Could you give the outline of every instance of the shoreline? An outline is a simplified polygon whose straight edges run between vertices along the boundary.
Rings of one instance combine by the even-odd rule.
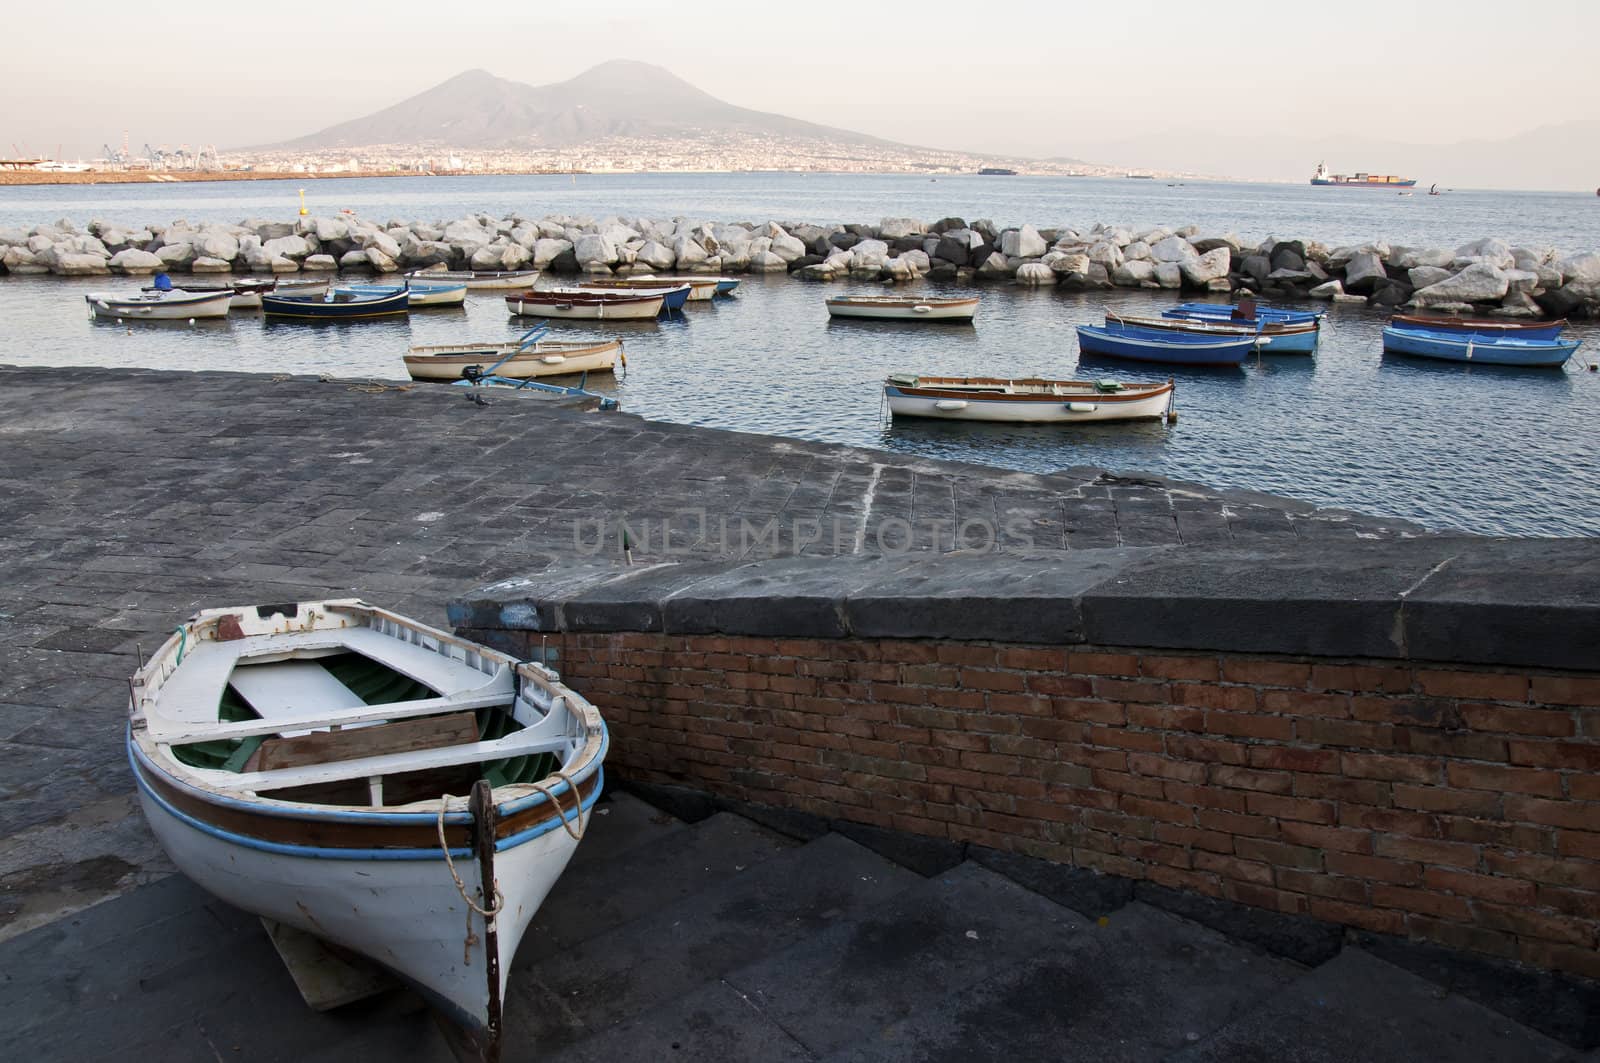
[[[0,170],[0,186],[22,187],[66,185],[157,184],[289,180],[316,180],[321,181],[343,179],[454,177],[473,176],[547,176],[591,173],[583,170],[553,169],[532,171],[516,170],[475,171],[469,174],[433,173],[395,171],[368,171],[341,173],[322,173],[287,171],[137,171],[115,172],[33,172]]]

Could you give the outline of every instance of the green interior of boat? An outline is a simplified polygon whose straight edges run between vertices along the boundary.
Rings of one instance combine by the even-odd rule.
[[[438,692],[365,656],[350,651],[316,659],[319,664],[367,705],[389,704],[438,696]],[[172,751],[179,761],[194,767],[239,772],[263,741],[273,736],[253,736],[242,739],[222,740],[174,746]],[[481,765],[482,775],[493,787],[540,780],[560,766],[554,753],[542,753],[485,762]],[[496,707],[476,710],[480,742],[504,737],[520,727],[507,710]],[[218,708],[218,722],[241,722],[261,718],[231,684],[225,686]]]

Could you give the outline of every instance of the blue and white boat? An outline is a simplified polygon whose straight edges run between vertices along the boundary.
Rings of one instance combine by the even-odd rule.
[[[648,283],[638,278],[622,280],[599,280],[587,281],[574,286],[549,288],[550,292],[573,294],[614,294],[622,292],[643,297],[662,297],[661,313],[681,310],[694,294],[694,285],[688,282],[677,282],[665,280]],[[708,294],[714,290],[707,287]]]
[[[390,294],[403,290],[408,292],[408,305],[410,309],[439,306],[458,306],[464,304],[468,288],[465,283],[412,283],[408,286],[375,284],[357,284],[340,286],[334,289],[336,293],[348,293],[363,296]]]
[[[733,293],[741,283],[739,278],[725,277],[716,277],[717,286],[714,293],[717,295],[729,295]]]
[[[1077,325],[1080,352],[1138,361],[1191,366],[1239,366],[1254,351],[1271,342],[1269,337],[1257,335],[1218,337],[1179,332],[1165,333],[1154,330],[1142,330],[1109,322],[1105,326]]]
[[[1292,323],[1319,322],[1323,315],[1323,311],[1303,311],[1257,305],[1252,302],[1246,301],[1238,304],[1184,303],[1163,312],[1163,317],[1230,321],[1249,324],[1259,321]]]
[[[1399,328],[1458,336],[1471,333],[1486,337],[1504,337],[1534,340],[1553,340],[1558,339],[1568,322],[1565,318],[1543,321],[1446,316],[1421,313],[1395,313],[1388,324]]]
[[[1167,334],[1179,333],[1223,338],[1228,337],[1265,336],[1270,342],[1266,353],[1277,354],[1310,354],[1316,351],[1320,333],[1316,323],[1255,321],[1246,322],[1215,319],[1124,316],[1107,309],[1106,323],[1120,325],[1127,329]]]
[[[1466,363],[1528,367],[1559,367],[1565,364],[1578,349],[1581,341],[1541,340],[1472,334],[1455,334],[1389,326],[1382,331],[1385,351],[1425,358]]]
[[[282,294],[275,292],[262,295],[262,310],[265,315],[310,320],[355,320],[409,313],[409,297],[405,288],[391,287],[378,294],[363,294],[333,290],[322,294]]]

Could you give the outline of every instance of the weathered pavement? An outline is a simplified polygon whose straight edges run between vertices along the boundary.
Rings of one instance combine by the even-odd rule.
[[[541,400],[505,399],[480,408],[447,388],[372,386],[248,375],[0,368],[0,811],[0,1014],[29,1013],[30,1045],[92,1003],[99,1018],[62,1058],[91,1058],[175,1033],[167,1058],[311,1058],[312,1037],[344,1059],[417,1043],[415,1016],[403,1010],[382,1023],[303,1015],[271,953],[250,925],[170,874],[131,802],[121,723],[136,648],[153,649],[177,621],[205,605],[356,595],[442,626],[447,599],[490,581],[536,572],[590,549],[607,519],[607,549],[616,552],[616,519],[627,519],[636,557],[876,552],[905,546],[948,549],[955,529],[1007,543],[1025,537],[1033,551],[1410,535],[1416,528],[1259,495],[1074,469],[1047,476],[552,408]],[[1057,971],[1013,990],[994,989],[1001,1004],[1047,990]],[[971,1029],[936,1034],[969,1050],[985,1036]],[[811,1048],[795,1058],[847,1057],[849,1047]],[[966,871],[972,890],[1011,888]],[[110,954],[120,958],[103,976],[83,969]],[[166,1010],[141,1018],[138,992]],[[636,868],[613,868],[613,886],[639,876]],[[136,1023],[119,1041],[93,1032]],[[708,998],[713,1013],[745,1006]],[[1125,1058],[1152,1058],[1153,1041]],[[726,962],[757,963],[755,952]]]

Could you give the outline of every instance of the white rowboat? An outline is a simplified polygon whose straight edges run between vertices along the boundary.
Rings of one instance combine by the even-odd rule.
[[[468,289],[464,283],[410,283],[406,285],[361,284],[340,286],[336,291],[366,296],[392,293],[404,289],[408,294],[408,307],[413,308],[441,306],[459,306],[464,304]]]
[[[539,276],[540,270],[499,271],[467,271],[423,270],[413,272],[407,275],[412,281],[426,283],[464,283],[469,290],[488,290],[522,288],[531,287]]]
[[[570,290],[554,291],[527,291],[507,296],[506,302],[509,312],[516,315],[561,319],[604,320],[653,320],[661,311],[664,299],[661,295],[619,291],[613,292]]]
[[[1156,420],[1171,416],[1174,382],[1124,384],[1108,381],[1064,381],[1060,380],[892,375],[885,381],[884,394],[892,416],[1012,423],[1083,423],[1136,420]]]
[[[192,293],[173,290],[142,291],[133,293],[90,293],[84,297],[94,317],[120,320],[185,320],[203,318],[222,318],[227,316],[234,294],[232,288],[218,291]]]
[[[902,296],[841,296],[826,299],[828,313],[833,317],[907,321],[972,322],[980,301],[977,297],[931,297],[921,298]]]
[[[501,1031],[501,1005],[513,955],[526,928],[574,852],[601,787],[607,733],[598,712],[551,671],[354,600],[205,610],[184,623],[132,678],[128,752],[144,813],[155,835],[179,869],[203,888],[235,906],[333,943],[387,968],[415,986],[484,1058],[495,1058]]]
[[[621,340],[610,340],[597,343],[566,341],[542,341],[527,346],[517,342],[412,346],[404,359],[407,371],[414,380],[463,380],[463,370],[474,365],[487,372],[493,367],[494,375],[518,380],[592,372],[613,372],[619,357],[626,366]]]

